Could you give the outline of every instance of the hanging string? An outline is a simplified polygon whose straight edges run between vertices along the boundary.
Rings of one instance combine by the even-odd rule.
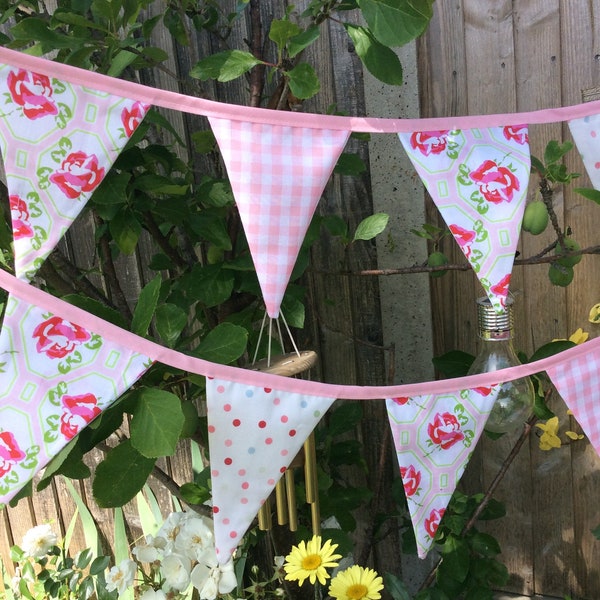
[[[300,357],[300,353],[297,347],[289,327],[285,318],[282,312],[280,312],[281,319],[282,319],[286,328],[287,332],[289,336],[294,349],[298,357],[299,355]]]
[[[267,361],[267,366],[270,367],[271,365],[271,349],[272,331],[272,327],[273,319],[269,319],[269,338],[268,342]]]
[[[258,339],[256,346],[255,351],[253,358],[252,364],[255,364],[257,359],[259,349],[265,324],[265,321],[267,317],[267,313],[265,311],[262,321]]]

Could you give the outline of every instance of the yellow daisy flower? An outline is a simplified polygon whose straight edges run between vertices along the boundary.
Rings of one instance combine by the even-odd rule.
[[[321,536],[315,536],[306,543],[302,540],[297,546],[293,546],[291,552],[286,557],[286,561],[284,565],[284,569],[286,573],[285,579],[292,581],[297,580],[300,587],[303,583],[307,577],[313,585],[317,579],[323,585],[330,576],[326,570],[328,568],[334,568],[338,566],[337,560],[341,558],[341,555],[333,553],[338,545],[332,544],[330,539],[321,546]]]
[[[536,423],[536,427],[542,430],[542,434],[539,441],[539,447],[541,450],[548,451],[554,448],[560,448],[562,444],[560,439],[558,436],[559,422],[558,417],[553,417],[548,419],[545,424],[540,423]]]
[[[328,594],[336,600],[379,600],[381,596],[380,592],[383,588],[383,580],[375,570],[355,565],[339,573],[332,579]]]

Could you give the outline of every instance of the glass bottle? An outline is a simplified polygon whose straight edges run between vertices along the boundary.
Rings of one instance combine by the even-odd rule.
[[[469,375],[502,369],[521,364],[512,345],[513,327],[512,298],[508,297],[505,310],[500,313],[496,311],[487,297],[477,299],[479,336],[480,340],[480,350],[468,372]],[[535,397],[533,385],[529,377],[518,379],[503,383],[484,429],[496,433],[506,433],[521,428],[532,413]]]

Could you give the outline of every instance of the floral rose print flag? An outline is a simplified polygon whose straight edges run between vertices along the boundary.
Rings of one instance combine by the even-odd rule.
[[[134,351],[109,342],[80,324],[73,323],[9,295],[4,321],[0,335],[0,505],[7,502],[74,437],[138,379],[151,364],[148,358]]]
[[[216,548],[219,562],[223,564],[229,559],[259,510],[309,435],[333,402],[333,399],[294,393],[284,392],[216,379],[207,378],[206,384],[214,527]]]
[[[499,385],[458,391],[456,393],[392,398],[386,400],[388,415],[402,479],[412,521],[419,557],[424,558],[432,546],[435,535],[450,499],[468,463],[471,454],[483,430],[498,393]]]
[[[519,237],[529,177],[530,159],[527,126],[519,125],[483,129],[424,131],[398,134],[404,148],[462,251],[474,270],[496,310],[503,309],[508,293],[515,253]]]
[[[210,117],[209,121],[222,153],[256,270],[268,314],[272,319],[278,316],[281,303],[301,246],[320,197],[349,136],[349,131],[295,127],[239,121]]]
[[[32,72],[6,65],[0,65],[0,148],[6,173],[13,230],[16,274],[20,279],[30,279],[83,208],[106,174],[114,161],[147,112],[149,106],[143,103],[58,80],[47,74]]]

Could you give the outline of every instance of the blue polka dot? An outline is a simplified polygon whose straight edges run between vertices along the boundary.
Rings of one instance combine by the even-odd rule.
[[[249,389],[245,392],[246,397],[253,397],[254,394],[253,390]]]
[[[249,447],[248,449],[248,453],[250,454],[254,454],[256,450],[254,447]]]
[[[306,408],[307,406],[307,402],[304,400],[302,400],[300,404],[301,408]]]

